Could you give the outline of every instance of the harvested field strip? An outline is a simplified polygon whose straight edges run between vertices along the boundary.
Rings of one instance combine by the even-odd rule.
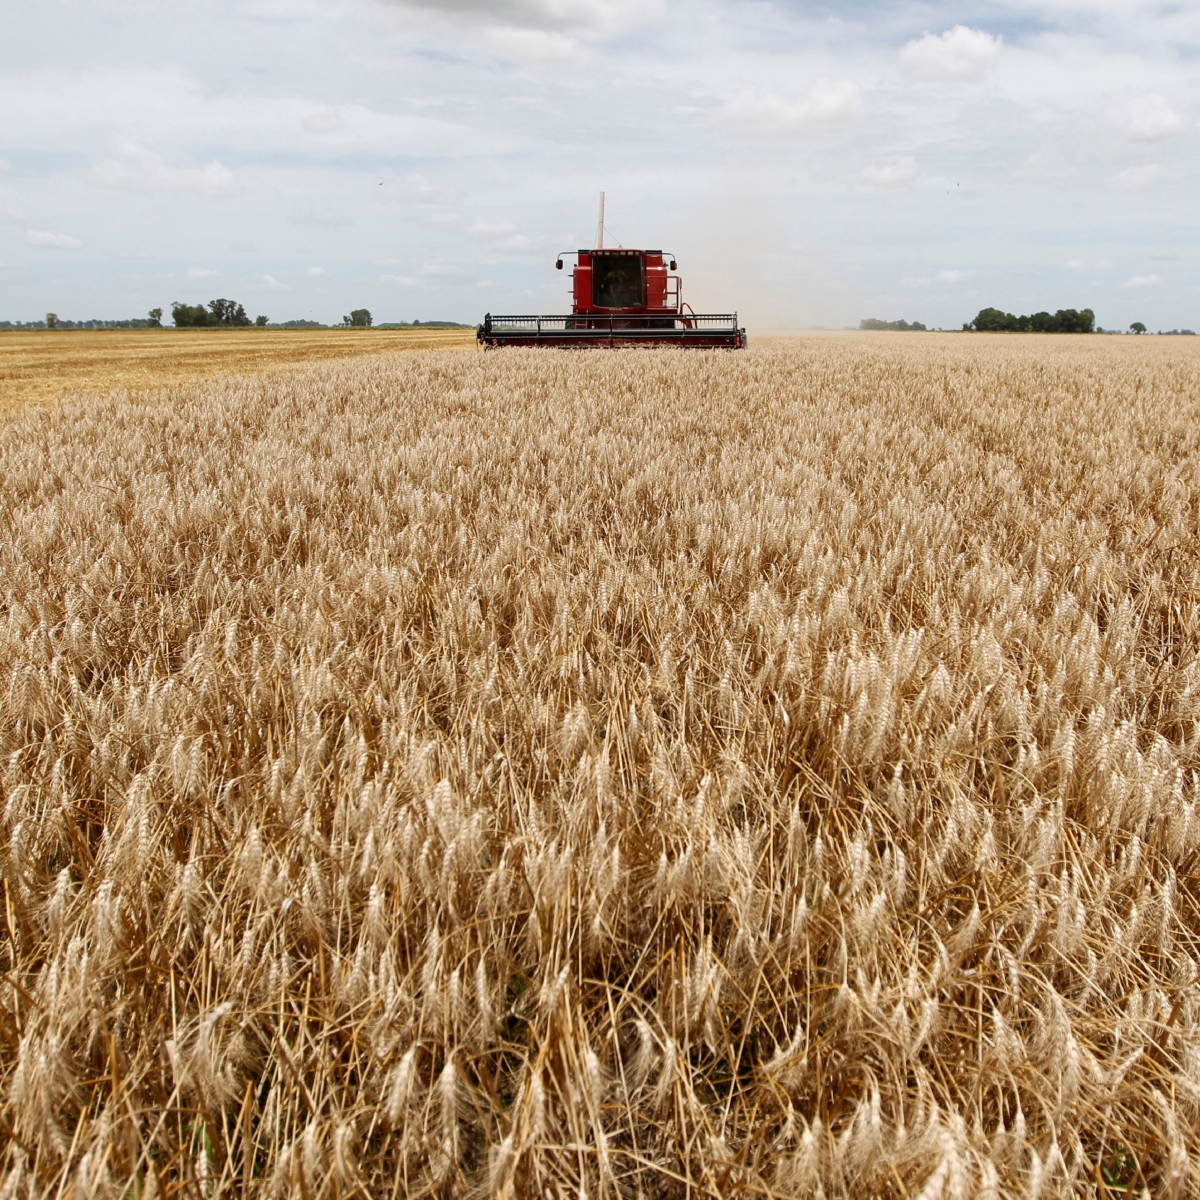
[[[405,350],[475,346],[473,330],[258,330],[159,330],[0,331],[0,411],[29,403],[47,403],[67,393],[106,393],[117,387],[141,392],[223,374],[253,374],[305,367],[324,360]]]
[[[1200,613],[1200,355],[1113,339],[879,338],[784,341],[742,354],[419,354],[340,362],[269,379],[225,379],[133,404],[119,397],[26,412],[0,428],[3,883],[8,939],[0,953],[2,1171],[9,1195],[498,1195],[515,1196],[947,1195],[1196,1194],[1200,1098]]]

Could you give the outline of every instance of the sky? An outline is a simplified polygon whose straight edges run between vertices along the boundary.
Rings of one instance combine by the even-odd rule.
[[[1091,306],[1103,327],[1199,328],[1200,4],[1136,0],[1007,0],[993,4],[685,0],[210,0],[201,6],[142,0],[0,0],[0,320],[123,318],[219,296],[242,301],[251,315],[333,322],[363,306],[379,321],[480,320],[485,313],[567,312],[569,273],[553,270],[556,253],[594,244],[598,192],[606,191],[606,244],[661,248],[677,256],[685,299],[698,311],[739,312],[752,332],[854,325],[869,316],[957,329],[985,305],[1019,313]]]

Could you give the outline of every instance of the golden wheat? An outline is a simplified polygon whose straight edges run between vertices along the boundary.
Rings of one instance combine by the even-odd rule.
[[[659,1196],[1197,1194],[1200,1105],[1200,618],[1200,355],[1177,341],[930,337],[786,341],[737,355],[654,352],[413,355],[326,364],[311,371],[28,411],[0,430],[4,949],[0,1002],[4,1196]]]

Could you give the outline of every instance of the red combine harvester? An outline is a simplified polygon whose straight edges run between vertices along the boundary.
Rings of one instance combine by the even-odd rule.
[[[640,345],[668,345],[689,348],[745,349],[747,332],[738,326],[737,314],[696,314],[681,299],[681,279],[675,274],[676,260],[661,250],[603,249],[603,193],[596,249],[562,252],[554,265],[563,269],[563,255],[576,254],[577,262],[573,271],[572,310],[571,315],[487,315],[477,330],[477,341],[486,349],[510,346],[609,347]]]

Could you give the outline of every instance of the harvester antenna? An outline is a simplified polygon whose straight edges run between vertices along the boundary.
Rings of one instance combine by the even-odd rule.
[[[595,249],[604,249],[604,235],[606,231],[605,222],[605,193],[601,190],[599,202],[599,213],[596,237],[595,242]],[[623,244],[618,237],[616,238],[617,246],[622,248]]]

